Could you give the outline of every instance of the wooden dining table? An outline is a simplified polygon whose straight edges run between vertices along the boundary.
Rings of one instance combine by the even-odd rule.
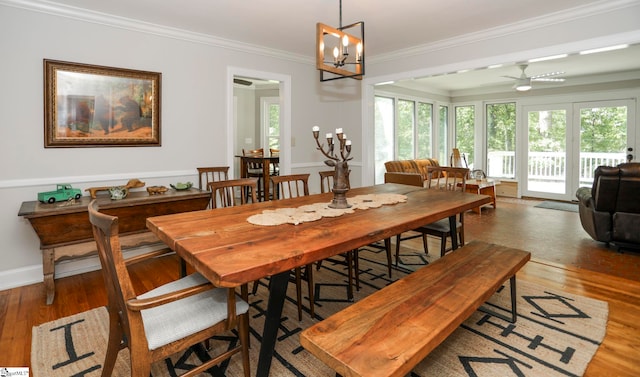
[[[246,205],[147,218],[147,227],[188,263],[215,285],[221,287],[237,287],[265,277],[271,276],[269,297],[256,376],[269,376],[290,270],[343,253],[447,217],[455,229],[455,214],[486,204],[491,200],[489,196],[458,192],[448,192],[398,184],[384,184],[374,186],[351,189],[347,195],[347,200],[355,195],[392,193],[406,195],[406,202],[362,210],[336,217],[325,217],[317,221],[273,226],[261,226],[248,223],[247,218],[268,209],[289,208],[310,204],[330,202],[334,194],[326,193],[276,201],[260,202]],[[452,238],[453,248],[457,248],[456,236]]]

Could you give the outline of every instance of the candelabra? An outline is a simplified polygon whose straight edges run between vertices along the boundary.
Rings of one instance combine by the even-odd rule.
[[[351,140],[347,140],[341,128],[336,129],[336,135],[339,145],[339,155],[336,154],[333,136],[330,132],[326,134],[327,144],[327,150],[325,150],[324,145],[319,142],[319,127],[314,126],[312,130],[317,145],[317,149],[321,151],[324,156],[329,159],[324,161],[327,166],[334,167],[334,176],[332,192],[334,193],[334,197],[332,201],[329,205],[330,208],[343,209],[351,207],[347,202],[346,198],[346,194],[348,190],[348,180],[349,170],[347,162],[353,158],[350,157],[351,147]]]

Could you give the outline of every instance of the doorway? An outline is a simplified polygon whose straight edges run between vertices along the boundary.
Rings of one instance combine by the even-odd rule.
[[[290,169],[291,159],[290,154],[291,142],[291,80],[290,76],[267,72],[249,70],[230,67],[228,71],[228,91],[227,160],[230,167],[230,177],[239,178],[240,174],[239,160],[236,156],[242,155],[242,149],[251,150],[263,148],[268,155],[270,146],[278,145],[280,152],[279,169],[285,175]]]
[[[630,100],[613,100],[592,102],[572,103],[550,106],[525,106],[523,112],[525,128],[527,132],[525,154],[520,165],[520,176],[523,183],[522,195],[541,198],[568,201],[574,201],[577,188],[583,186],[590,187],[593,182],[593,172],[600,165],[614,166],[627,160],[627,149],[635,145],[635,135],[633,131],[633,122],[635,110],[634,102]]]

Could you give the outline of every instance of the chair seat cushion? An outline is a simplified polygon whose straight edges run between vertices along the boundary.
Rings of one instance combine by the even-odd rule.
[[[152,350],[205,329],[227,318],[227,288],[215,288],[168,304],[145,310],[141,312],[149,348]],[[141,299],[156,296],[205,283],[208,281],[201,275],[196,273],[156,288],[137,297]],[[236,311],[238,315],[248,312],[248,304],[237,296],[236,301]]]
[[[446,218],[440,220],[433,223],[431,223],[420,228],[436,232],[446,233],[450,233],[449,220],[450,219]],[[461,224],[459,221],[456,221],[456,226],[460,228]]]

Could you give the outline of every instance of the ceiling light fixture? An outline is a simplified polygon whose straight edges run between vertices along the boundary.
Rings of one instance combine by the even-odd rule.
[[[627,48],[630,45],[626,44],[621,44],[623,45],[618,45],[600,48],[593,49],[582,51],[578,54],[583,55],[595,53],[610,51]]]
[[[342,0],[340,0],[339,27],[335,28],[321,23],[317,23],[317,55],[316,64],[317,68],[320,72],[320,82],[346,78],[352,78],[361,80],[365,72],[364,53],[364,22],[360,21],[346,26],[342,26]],[[332,56],[332,59],[325,61],[325,56]],[[330,77],[325,77],[325,73],[330,73]]]
[[[564,58],[568,56],[568,54],[558,54],[560,55],[555,55],[538,58],[536,58],[528,60],[529,63],[544,61],[557,59]]]
[[[530,90],[532,88],[531,81],[530,79],[522,79],[518,81],[515,86],[514,86],[517,91],[521,91],[522,92]]]

